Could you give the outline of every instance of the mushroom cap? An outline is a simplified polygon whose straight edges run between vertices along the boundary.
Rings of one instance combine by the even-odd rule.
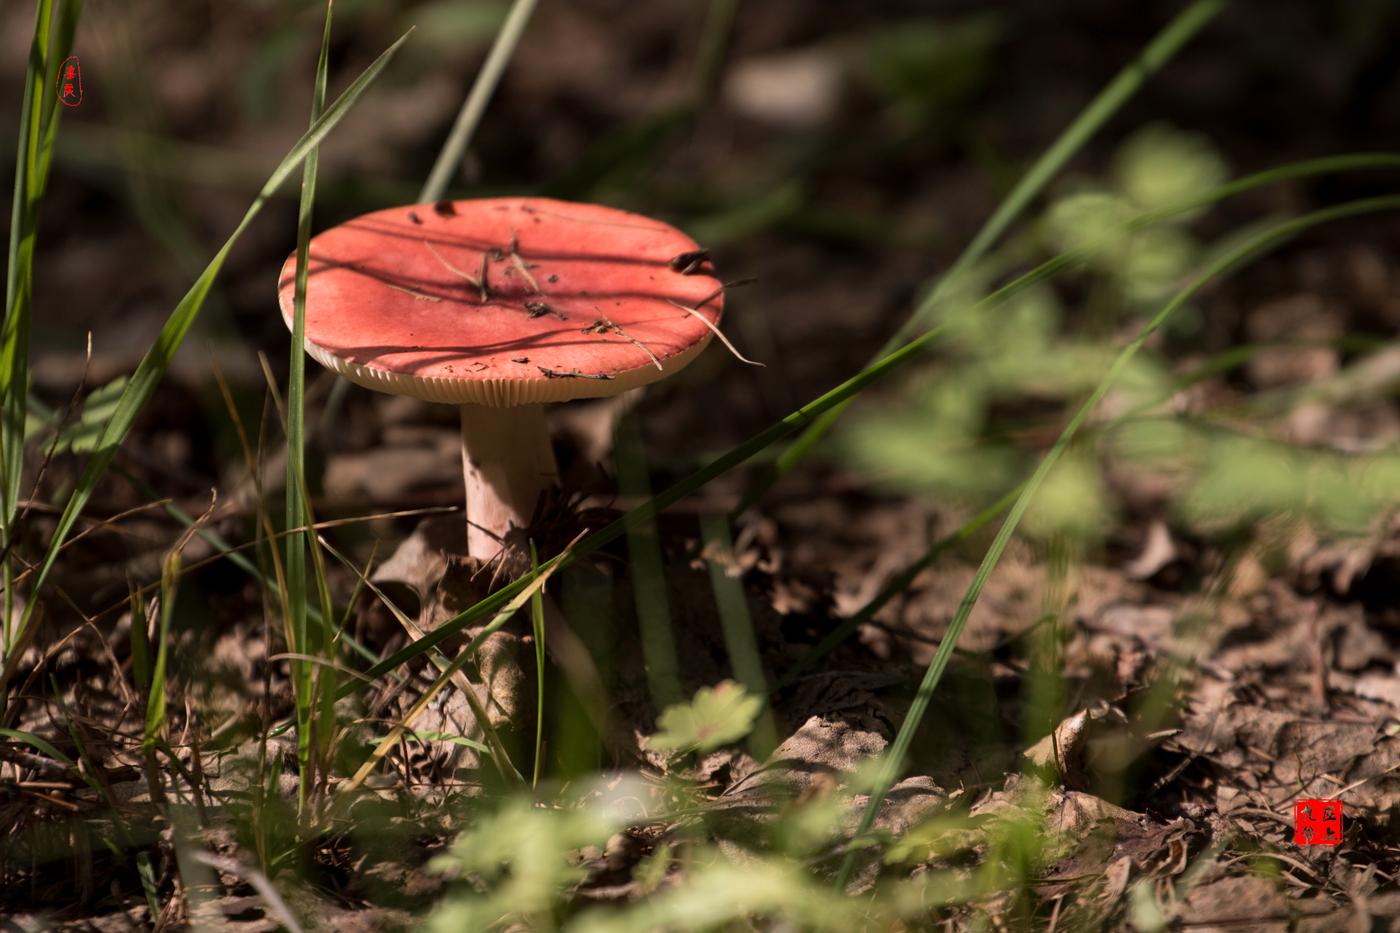
[[[722,286],[703,262],[671,262],[698,249],[695,241],[669,225],[616,208],[538,198],[493,198],[396,207],[366,214],[323,232],[311,240],[305,323],[305,350],[324,366],[367,388],[437,402],[507,406],[613,395],[660,379],[682,369],[706,347],[722,314]],[[285,262],[279,282],[279,298],[284,320],[292,327],[296,254]],[[486,269],[486,300],[479,282]]]

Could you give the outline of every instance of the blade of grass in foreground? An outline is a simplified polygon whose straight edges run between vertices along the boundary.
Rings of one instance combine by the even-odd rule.
[[[153,346],[143,358],[123,392],[111,420],[105,425],[94,453],[84,469],[56,525],[51,543],[36,571],[28,602],[14,636],[19,639],[38,604],[37,596],[65,540],[128,432],[164,375],[198,313],[232,247],[266,203],[313,148],[344,118],[411,34],[409,30],[376,59],[325,112],[277,166],[239,224],[167,320]]]
[[[701,533],[708,555],[707,563],[726,648],[735,679],[754,696],[765,697],[768,692],[756,635],[740,573],[731,573],[731,568],[738,570],[728,518],[721,514],[703,514],[701,518]],[[760,713],[748,738],[749,751],[760,761],[766,759],[780,743],[771,706],[766,706]]]
[[[653,520],[656,514],[786,437],[801,430],[826,410],[858,395],[862,390],[918,356],[940,336],[945,325],[940,324],[757,434],[588,537],[573,550],[573,559],[589,555],[625,534],[629,529]],[[1308,176],[1364,170],[1400,169],[1400,155],[1361,153],[1322,158],[1286,165],[1235,180],[1173,206],[1146,213],[1107,233],[1105,240],[1258,187]],[[420,656],[497,609],[534,578],[531,572],[448,620],[424,638],[412,642],[364,672],[366,677],[377,678]],[[981,299],[972,308],[973,312],[990,308],[1094,254],[1097,243],[1056,256]],[[540,567],[542,571],[561,559],[557,556]],[[343,696],[354,687],[346,686],[338,695]]]
[[[536,729],[531,787],[537,788],[541,771],[544,722],[545,682],[545,624],[542,588],[533,592],[530,600],[532,627],[535,651],[537,696],[536,701]],[[532,539],[529,543],[532,571],[538,575],[539,563],[535,544]]]
[[[658,529],[654,520],[647,520],[626,530],[627,546],[634,602],[649,690],[657,710],[681,702],[680,671],[667,592],[667,585]],[[628,413],[619,422],[614,442],[617,476],[620,492],[630,498],[644,499],[651,493],[644,443],[636,413]]]
[[[1387,196],[1349,202],[1273,225],[1222,254],[1157,312],[1113,360],[1103,377],[1078,409],[1020,491],[954,615],[896,737],[884,759],[855,836],[858,840],[869,831],[881,804],[899,772],[961,632],[984,587],[1041,484],[1135,354],[1156,331],[1199,290],[1214,279],[1274,249],[1305,230],[1323,223],[1371,212],[1400,210],[1400,196]],[[854,867],[857,853],[853,848],[846,856],[836,879],[837,889],[844,889]]]
[[[306,565],[307,533],[295,529],[314,526],[308,503],[301,497],[304,486],[305,315],[309,260],[309,249],[317,175],[319,146],[312,147],[305,157],[299,207],[294,292],[294,311],[290,352],[286,420],[287,447],[285,501],[286,554],[285,558],[287,629],[293,636],[290,652],[313,654],[308,638],[308,606],[306,588]],[[312,744],[312,710],[316,682],[322,674],[312,665],[293,659],[291,669],[297,720],[298,809],[304,810],[310,775]],[[310,122],[313,128],[323,111],[326,92],[333,0],[328,0],[321,44],[315,72]],[[331,651],[329,614],[323,610],[322,651]],[[331,668],[321,668],[330,676]]]
[[[58,30],[52,34],[53,0],[39,0],[25,77],[16,160],[8,250],[4,324],[0,342],[0,548],[4,548],[3,571],[4,598],[0,628],[0,657],[9,652],[19,633],[11,630],[14,604],[14,586],[12,548],[23,467],[24,434],[29,383],[28,366],[33,267],[38,218],[60,117],[54,81],[54,62],[63,60],[69,52],[81,9],[79,0],[63,0],[60,5]]]
[[[878,360],[928,324],[941,302],[955,289],[961,279],[986,253],[1071,157],[1129,100],[1151,75],[1164,66],[1180,49],[1224,8],[1226,0],[1198,0],[1172,20],[1134,61],[1122,70],[1091,102],[1029,169],[945,274],[940,277],[933,289],[876,355]],[[844,411],[844,404],[827,411],[803,432],[749,487],[740,506],[740,511],[756,502],[777,480],[808,454]]]
[[[147,755],[152,756],[157,743],[164,736],[166,721],[167,664],[171,625],[180,574],[180,547],[176,546],[162,564],[161,588],[157,634],[158,638],[149,682],[141,685],[147,696],[142,748]],[[133,617],[133,626],[146,624],[144,618]]]

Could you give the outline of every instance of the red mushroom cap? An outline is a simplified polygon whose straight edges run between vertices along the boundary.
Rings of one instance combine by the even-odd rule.
[[[695,242],[669,225],[615,208],[538,198],[504,198],[442,202],[381,210],[349,221],[312,238],[305,322],[306,350],[323,365],[368,388],[434,401],[504,406],[610,395],[663,378],[686,366],[707,345],[722,314],[723,294]],[[293,319],[295,254],[285,263],[279,283],[280,306],[289,328]]]

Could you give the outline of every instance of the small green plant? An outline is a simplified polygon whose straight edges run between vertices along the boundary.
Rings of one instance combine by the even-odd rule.
[[[654,750],[681,754],[694,751],[704,753],[738,740],[749,734],[763,706],[762,699],[748,694],[742,686],[732,681],[725,681],[713,687],[700,688],[690,702],[668,706],[658,718],[659,732],[649,738],[647,745]]]
[[[1122,235],[1113,234],[1135,216],[1184,203],[1197,193],[1218,187],[1226,178],[1226,165],[1209,141],[1162,124],[1153,124],[1133,134],[1119,147],[1108,182],[1081,182],[1080,190],[1051,204],[1042,223],[1043,236],[1054,252],[1089,247],[1092,251],[1090,266],[1106,280],[1112,292],[1098,297],[1104,307],[1100,313],[1110,317],[1113,307],[1139,309],[1165,299],[1198,260],[1203,250],[1188,226],[1202,211],[1179,212],[1163,223]]]

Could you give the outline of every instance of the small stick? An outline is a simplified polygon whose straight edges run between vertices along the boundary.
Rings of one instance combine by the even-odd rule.
[[[543,294],[542,290],[518,252],[518,242],[516,234],[512,229],[510,242],[509,257],[515,266],[526,279],[533,291],[537,294]]]
[[[479,285],[482,303],[486,303],[490,300],[488,254],[483,252],[481,259],[481,265]]]
[[[715,298],[724,293],[727,289],[734,288],[754,283],[757,279],[753,277],[749,277],[721,284],[721,286],[710,293],[706,297],[695,303],[694,307],[695,311]]]
[[[726,288],[739,286],[751,283],[755,279],[749,278],[722,285],[692,307],[688,307],[670,299],[665,299],[672,305],[696,317],[704,323],[736,358],[745,364],[763,367],[763,363],[750,360],[743,356],[713,322],[699,312],[699,308],[706,304],[724,292]]]
[[[532,289],[537,294],[543,294],[543,292],[534,276],[530,273],[526,265],[517,253],[511,252],[510,257],[514,265],[521,273],[525,277]]]
[[[425,294],[406,287],[401,286],[385,282],[391,288],[411,295],[419,300],[439,303],[442,299],[438,297]]]
[[[445,259],[433,246],[428,240],[424,239],[422,242],[440,263],[447,269],[478,288],[482,288],[484,279],[480,281],[466,273]]]
[[[622,327],[613,322],[595,306],[595,310],[599,310],[600,319],[581,331],[586,334],[616,333],[645,352],[659,371],[664,371],[662,364],[655,354],[642,342],[624,331]]]

